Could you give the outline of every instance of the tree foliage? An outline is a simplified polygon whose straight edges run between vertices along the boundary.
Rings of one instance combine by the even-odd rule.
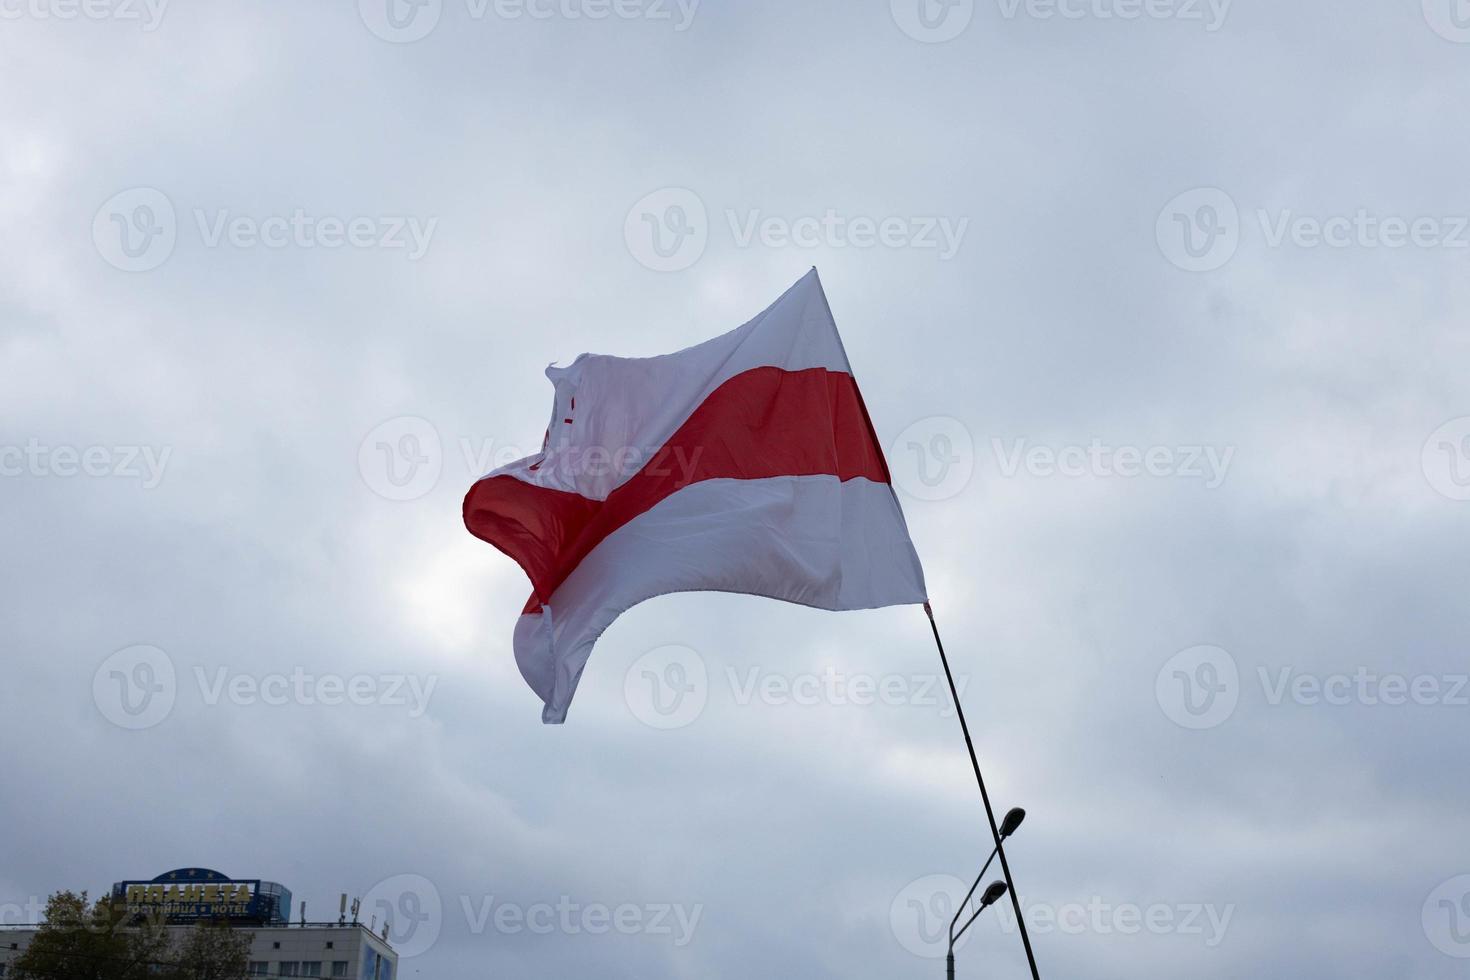
[[[48,898],[45,919],[31,943],[13,965],[14,980],[244,980],[252,936],[224,926],[201,924],[185,930],[170,930],[159,920],[129,916],[108,899],[100,899],[89,907],[87,894],[64,891]]]
[[[172,959],[174,964],[173,980],[238,980],[245,977],[252,938],[249,934],[226,927],[201,924],[191,928],[175,946]]]

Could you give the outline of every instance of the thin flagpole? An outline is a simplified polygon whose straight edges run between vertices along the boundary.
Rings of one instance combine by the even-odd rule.
[[[1011,875],[991,803],[981,772],[955,684],[931,606],[926,602],[923,607],[929,620],[944,669],[986,813],[1025,949],[1033,980],[1040,980],[1039,974],[1020,904],[1017,889]]]

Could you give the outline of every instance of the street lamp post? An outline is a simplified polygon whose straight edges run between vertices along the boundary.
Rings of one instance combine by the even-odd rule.
[[[947,980],[955,980],[954,944],[986,908],[993,904],[1006,894],[1007,886],[1003,881],[996,881],[991,883],[981,897],[980,906],[960,930],[957,934],[952,933],[947,958]]]
[[[982,896],[980,907],[956,933],[956,927],[970,900],[1000,848],[998,841],[961,903],[949,927],[949,947],[947,957],[947,980],[954,980],[954,945],[984,909],[1006,894],[1006,883],[997,881],[991,884]],[[1007,812],[998,831],[1001,842],[1013,835],[1023,822],[1026,815],[1025,809],[1017,807]]]

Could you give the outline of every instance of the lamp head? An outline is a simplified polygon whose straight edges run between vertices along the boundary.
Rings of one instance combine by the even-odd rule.
[[[1003,838],[1007,838],[1014,834],[1025,818],[1027,812],[1022,808],[1018,807],[1012,809],[1005,815],[999,832]]]
[[[981,900],[981,905],[982,909],[988,907],[993,904],[1006,894],[1007,888],[1006,884],[1002,881],[995,881],[990,884],[984,893]]]

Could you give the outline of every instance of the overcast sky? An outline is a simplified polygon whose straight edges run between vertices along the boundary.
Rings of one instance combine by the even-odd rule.
[[[530,589],[518,567],[462,529],[460,499],[480,472],[538,449],[553,394],[542,370],[586,351],[651,356],[736,328],[816,265],[898,485],[997,805],[1030,812],[1009,850],[1044,977],[1464,977],[1470,949],[1466,544],[1470,539],[1470,189],[1470,17],[1451,0],[859,0],[487,0],[247,2],[0,0],[0,635],[9,669],[0,690],[0,914],[16,922],[44,895],[196,865],[285,883],[314,919],[335,918],[340,891],[392,910],[404,978],[940,977],[940,919],[989,851],[987,830],[922,612],[913,607],[836,615],[730,594],[665,596],[627,613],[599,642],[565,727],[547,727],[511,659],[511,629]],[[1009,908],[988,911],[960,953],[961,976],[1021,977],[1026,968]]]

